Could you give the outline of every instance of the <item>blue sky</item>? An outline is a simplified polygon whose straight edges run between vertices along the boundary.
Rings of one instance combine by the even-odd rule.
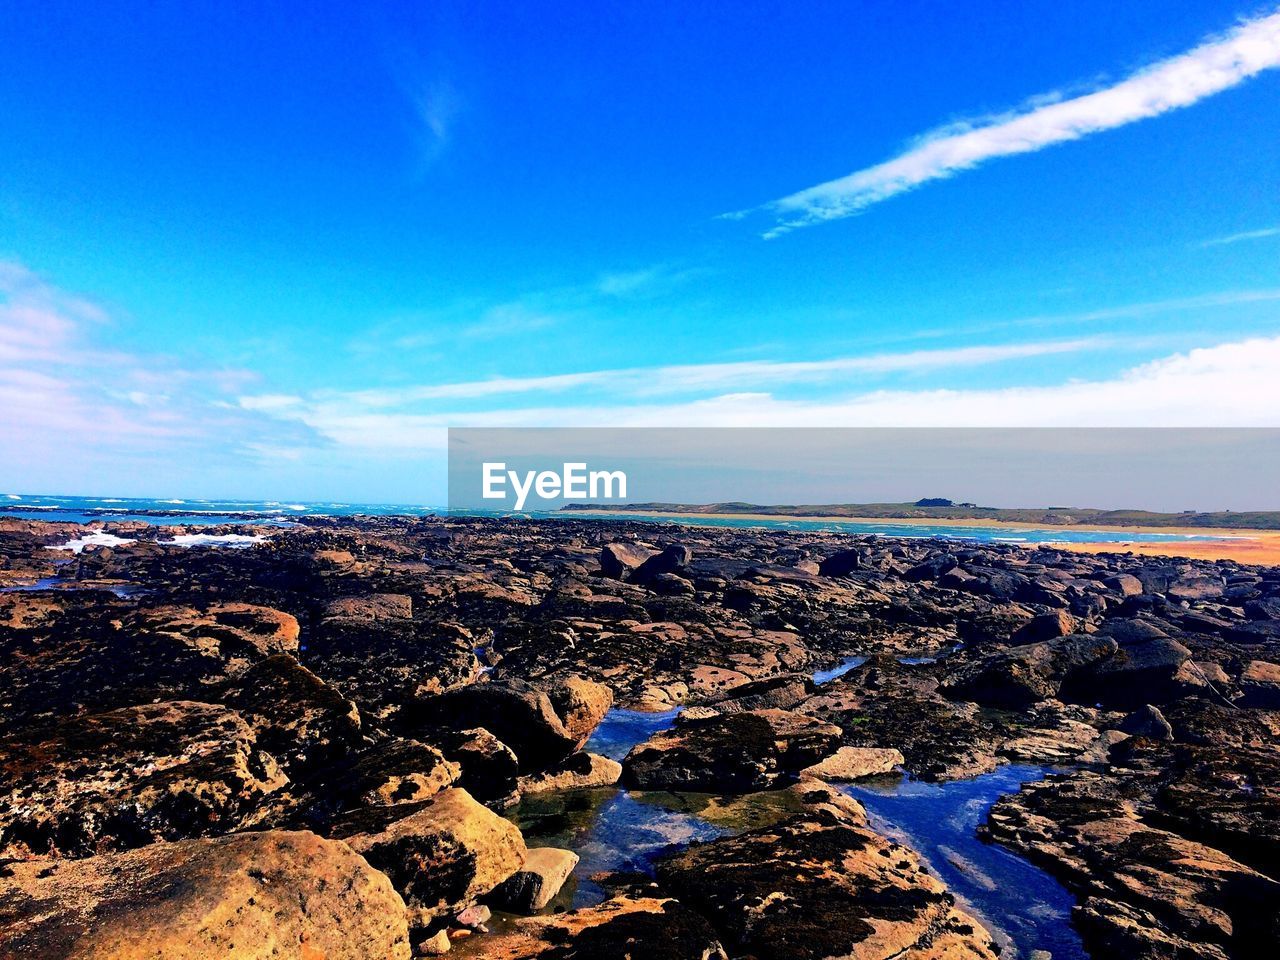
[[[0,11],[0,420],[0,487],[35,492],[439,502],[445,425],[1278,425],[1280,408],[1280,23],[1275,6],[1212,3],[822,4],[651,5],[543,4],[322,5],[14,3]]]

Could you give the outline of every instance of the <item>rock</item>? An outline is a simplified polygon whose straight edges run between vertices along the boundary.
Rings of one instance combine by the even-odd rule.
[[[1173,729],[1159,709],[1153,705],[1147,704],[1127,715],[1117,728],[1126,734],[1157,740],[1173,740]]]
[[[365,749],[347,766],[327,777],[317,789],[318,799],[311,813],[322,823],[340,813],[365,807],[394,806],[428,800],[457,782],[461,772],[458,764],[447,760],[437,747],[406,739],[396,739],[375,744]]]
[[[961,666],[941,687],[943,694],[958,699],[969,699],[992,706],[1019,708],[1056,696],[1068,676],[1115,653],[1117,646],[1115,639],[1099,635],[1077,634],[1012,648]]]
[[[361,721],[357,707],[288,654],[279,654],[257,663],[233,680],[219,695],[219,700],[232,707],[254,727],[259,745],[279,760],[291,776],[300,777],[318,768],[336,763],[349,754],[361,741]]]
[[[656,555],[656,551],[633,543],[621,542],[605,544],[601,551],[600,558],[601,573],[608,578],[623,580],[627,574],[641,566],[644,562]]]
[[[1009,641],[1015,646],[1031,644],[1067,636],[1076,632],[1078,623],[1075,617],[1062,609],[1037,616],[1016,631]]]
[[[788,709],[795,706],[812,694],[815,688],[811,678],[807,674],[785,673],[738,685],[727,690],[722,694],[712,699],[713,708],[721,713],[733,713],[761,709]]]
[[[30,960],[152,960],[206,960],[213,957],[275,957],[292,960],[409,960],[410,950],[404,904],[385,875],[372,868],[344,843],[326,840],[307,832],[266,831],[151,846],[72,862],[25,861],[8,864],[0,877],[0,956]]]
[[[686,545],[674,544],[667,547],[659,553],[648,558],[633,571],[631,579],[638,583],[647,583],[664,574],[680,574],[688,567],[692,557],[692,551]]]
[[[661,572],[646,578],[645,583],[653,592],[663,596],[692,596],[696,593],[696,589],[691,581],[674,573]]]
[[[578,752],[550,769],[519,778],[519,792],[524,795],[535,795],[541,793],[610,786],[618,782],[622,773],[622,765],[612,759],[595,754]]]
[[[571,851],[548,847],[529,849],[524,865],[518,871],[497,887],[491,896],[493,902],[501,908],[515,913],[530,914],[540,911],[549,905],[579,862],[579,856]]]
[[[629,786],[641,789],[739,791],[763,790],[793,779],[802,770],[831,753],[838,744],[841,729],[808,716],[781,710],[761,710],[714,717],[709,720],[679,724],[671,731],[657,734],[633,749],[623,763],[623,780]]]
[[[1089,897],[1077,919],[1087,947],[1094,956],[1121,956],[1154,960],[1170,957],[1260,957],[1269,955],[1280,932],[1280,884],[1212,848],[1142,822],[1119,790],[1096,775],[1080,774],[1068,779],[1027,784],[1019,793],[999,799],[990,813],[988,835],[1042,865],[1080,895]]]
[[[1218,577],[1181,577],[1165,591],[1170,599],[1193,601],[1214,599],[1222,596],[1224,589],[1223,581]]]
[[[1049,725],[1035,727],[1005,741],[996,749],[999,755],[1012,761],[1050,765],[1063,764],[1083,758],[1098,740],[1098,733],[1094,727],[1077,720],[1061,717]],[[1101,761],[1106,761],[1105,751],[1101,756]]]
[[[421,942],[418,947],[421,953],[428,956],[441,956],[447,954],[451,948],[451,943],[446,930],[442,929]]]
[[[131,629],[180,637],[193,642],[212,655],[230,662],[230,671],[235,673],[236,665],[245,666],[257,659],[281,653],[297,653],[300,629],[297,619],[289,614],[272,608],[242,603],[214,603],[200,611],[182,607],[158,607],[139,614],[130,623]]]
[[[122,610],[116,597],[104,601],[96,591],[66,591],[52,599],[43,594],[0,594],[0,730],[10,734],[82,713],[97,713],[159,700],[215,700],[217,686],[264,657],[297,650],[298,624],[292,616],[272,609],[244,604],[213,604],[203,613],[187,606],[163,606],[135,612]]]
[[[259,750],[254,732],[240,715],[224,706],[178,701],[120,709],[67,721],[49,731],[48,738],[32,742],[12,740],[0,744],[0,766],[5,790],[0,796],[0,856],[22,857],[46,854],[82,856],[164,840],[191,838],[235,830],[270,796],[289,782],[273,758]]]
[[[314,626],[303,661],[307,667],[358,705],[363,717],[390,724],[396,721],[401,710],[417,696],[424,698],[470,682],[479,670],[474,650],[477,642],[469,629],[451,621],[405,620],[391,618],[367,619],[358,616],[330,615]]]
[[[891,773],[905,762],[901,752],[895,749],[844,746],[838,749],[835,753],[816,764],[805,768],[800,772],[802,777],[839,782],[846,782],[877,775]]]
[[[575,742],[575,749],[580,751],[613,704],[613,691],[605,684],[589,680],[576,674],[558,677],[551,683],[541,683],[565,731]]]
[[[821,561],[818,572],[824,577],[843,577],[861,568],[861,551],[859,547],[838,552]]]
[[[411,925],[425,926],[431,920],[456,914],[474,903],[522,867],[527,852],[518,827],[476,802],[465,790],[450,788],[424,803],[362,809],[336,821],[331,835],[343,839],[375,867],[387,874],[411,910]]]
[[[1123,597],[1137,596],[1143,593],[1144,589],[1142,581],[1130,574],[1121,573],[1104,579],[1104,584],[1107,588]]]
[[[539,957],[549,960],[576,958],[585,960],[728,960],[715,933],[703,918],[674,900],[663,897],[617,896],[596,906],[547,917],[517,919],[504,932],[487,936],[483,944],[483,956],[488,960],[526,960]]]
[[[410,729],[436,726],[453,730],[483,727],[512,749],[523,773],[533,772],[557,763],[578,749],[578,738],[567,731],[546,693],[522,681],[510,680],[500,682],[478,683],[417,701],[405,722]]]
[[[1240,675],[1239,684],[1242,694],[1242,705],[1267,710],[1280,710],[1280,664],[1259,660],[1250,660]]]
[[[413,620],[413,604],[412,597],[399,594],[375,593],[358,596],[337,598],[326,605],[325,616],[331,618],[355,618],[369,622]]]
[[[825,804],[773,825],[695,845],[658,863],[658,882],[687,905],[708,918],[732,953],[781,960],[954,957],[994,960],[998,952],[986,930],[956,906],[954,897],[924,868],[912,852],[868,830],[862,811]]]
[[[460,766],[460,775],[455,785],[468,791],[475,799],[495,809],[504,808],[517,800],[518,782],[518,762],[514,752],[487,730],[479,728],[457,731],[437,731],[432,734],[433,742],[448,760]]]
[[[1160,704],[1176,698],[1186,690],[1186,685],[1178,680],[1179,669],[1190,657],[1190,651],[1178,641],[1163,635],[1124,643],[1110,656],[1077,669],[1064,679],[1060,692],[1062,699],[1083,703],[1098,703],[1121,709],[1134,709],[1145,704]]]
[[[492,913],[488,906],[481,904],[466,908],[459,912],[455,918],[456,923],[463,927],[474,930],[485,930],[485,925],[492,919]]]
[[[800,710],[843,728],[842,743],[852,746],[897,748],[905,755],[905,767],[918,779],[937,780],[971,777],[994,769],[998,764],[996,748],[1011,735],[1011,725],[1001,717],[979,709],[975,703],[950,701],[939,695],[935,672],[945,669],[942,664],[917,667],[900,664],[891,657],[878,656],[822,688],[800,706]]]

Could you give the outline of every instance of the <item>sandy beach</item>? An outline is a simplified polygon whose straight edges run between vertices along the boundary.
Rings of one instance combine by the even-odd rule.
[[[1202,538],[1190,541],[1135,542],[1119,541],[1079,542],[1058,544],[1061,548],[1086,553],[1132,553],[1136,555],[1234,561],[1262,565],[1280,565],[1280,531],[1197,527],[1160,527],[1129,525],[1108,525],[1104,527],[1064,526],[1064,530],[1104,529],[1109,532],[1131,532],[1137,534],[1164,534]],[[924,518],[842,517],[797,515],[680,513],[652,511],[636,512],[630,515],[683,521],[693,525],[715,520],[832,522],[853,523],[880,526],[940,526],[1003,529],[1015,531],[1053,529],[1047,525],[972,518],[948,519]],[[571,515],[599,517],[617,516],[616,511],[574,511]]]

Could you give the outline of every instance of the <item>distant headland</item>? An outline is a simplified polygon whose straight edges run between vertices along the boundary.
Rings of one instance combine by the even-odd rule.
[[[1280,530],[1280,511],[1188,511],[1173,513],[1142,510],[1057,506],[1038,508],[999,508],[933,497],[910,502],[819,504],[756,504],[736,501],[696,504],[658,502],[565,504],[563,511],[658,514],[696,516],[731,516],[797,517],[894,521],[978,521],[1049,526],[1099,526],[1226,529],[1233,530]]]

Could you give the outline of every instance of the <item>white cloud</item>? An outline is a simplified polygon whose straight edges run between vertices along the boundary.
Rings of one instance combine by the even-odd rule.
[[[1234,244],[1240,242],[1280,236],[1280,226],[1237,233],[1212,239],[1199,244],[1201,248],[1210,248],[1218,246]]]
[[[338,445],[376,453],[442,450],[447,427],[666,427],[677,426],[758,427],[1032,427],[1280,427],[1280,337],[1253,339],[1193,350],[1138,365],[1110,379],[991,389],[878,390],[818,400],[786,400],[761,391],[727,393],[686,402],[530,407],[470,412],[427,413],[376,411],[346,402],[314,403],[296,415]]]
[[[1280,12],[1244,22],[1224,35],[1211,38],[1187,53],[1154,63],[1115,84],[1084,95],[1065,98],[1053,93],[1034,98],[1020,109],[1004,115],[949,126],[925,135],[905,152],[888,161],[786,196],[764,206],[779,217],[779,223],[765,235],[774,236],[796,228],[855,215],[869,206],[938,179],[947,178],[998,157],[1032,152],[1182,108],[1235,86],[1265,70],[1280,66]]]

